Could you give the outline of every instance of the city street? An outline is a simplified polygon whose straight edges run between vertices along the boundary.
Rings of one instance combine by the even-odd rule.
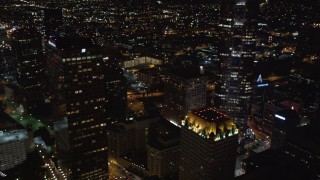
[[[253,130],[254,134],[256,137],[256,139],[260,139],[265,140],[270,142],[271,141],[270,137],[259,131],[258,127],[257,129],[255,123],[254,124],[253,120],[249,120],[247,123],[249,127]]]
[[[144,109],[144,105],[143,102],[140,101],[136,99],[128,99],[128,107],[133,111],[137,113],[141,113],[142,114]]]
[[[44,163],[44,166],[43,166],[46,170],[46,177],[47,179],[62,180],[66,180],[67,178],[65,174],[59,169],[57,168],[51,159],[51,157],[47,154],[46,149],[42,146],[44,145],[39,144],[35,146],[37,147],[37,149],[39,152],[41,156]]]
[[[237,156],[235,170],[235,177],[237,177],[243,175],[245,173],[242,169],[242,163],[241,165],[242,160],[247,158],[248,157],[248,153],[244,153],[246,154],[239,155]]]
[[[110,164],[109,162],[109,179],[112,180],[122,179],[131,180],[139,180],[143,179],[141,178],[126,170],[126,169],[119,165],[111,162]]]

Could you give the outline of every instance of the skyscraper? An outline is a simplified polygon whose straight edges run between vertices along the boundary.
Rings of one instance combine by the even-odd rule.
[[[199,179],[203,180],[222,179],[226,180],[233,179],[237,152],[238,130],[233,120],[229,116],[218,111],[212,108],[202,108],[189,112],[182,124],[180,142],[180,156],[179,180],[190,180]]]
[[[67,120],[68,132],[70,148],[70,163],[73,179],[108,179],[107,141],[106,116],[106,91],[105,86],[103,56],[99,48],[92,43],[91,39],[80,37],[66,37],[49,40],[47,45],[48,53],[48,73],[50,76],[50,84],[52,96],[52,101],[55,107],[55,116]]]
[[[18,87],[21,93],[21,101],[19,102],[23,104],[25,110],[29,111],[31,113],[44,102],[45,73],[44,70],[44,56],[42,48],[42,42],[40,33],[34,29],[20,29],[12,33],[12,50],[16,72],[16,78]]]
[[[164,106],[162,112],[161,111],[162,116],[174,124],[181,125],[181,120],[183,120],[188,111],[194,109],[200,108],[206,106],[206,93],[207,77],[202,75],[199,68],[179,68],[179,69],[175,69],[167,73],[164,88],[165,95]]]
[[[278,111],[274,116],[273,126],[271,140],[271,149],[278,149],[283,147],[287,141],[288,135],[289,132],[293,129],[297,128],[299,124],[299,117],[295,110],[289,109],[283,109],[285,110]]]
[[[120,67],[120,61],[121,55],[119,51],[115,49],[111,48],[105,48],[103,54],[103,59],[106,66],[105,73],[105,77],[107,96],[108,101],[106,101],[106,105],[108,108],[106,109],[107,115],[109,120],[107,121],[110,123],[121,122],[125,121],[127,112],[127,95],[126,80],[123,74],[123,70]]]
[[[226,113],[235,119],[236,124],[238,124],[241,129],[245,129],[248,116],[250,112],[250,102],[252,91],[252,73],[255,56],[256,38],[256,33],[257,17],[259,6],[258,1],[250,0],[238,0],[236,1],[229,1],[222,3],[221,12],[222,19],[232,23],[226,26],[232,32],[224,34],[225,46],[220,53],[221,63],[221,71],[219,75],[219,80],[216,87],[216,93],[214,103],[215,107]],[[232,9],[233,13],[228,12]],[[224,18],[225,15],[228,18]]]

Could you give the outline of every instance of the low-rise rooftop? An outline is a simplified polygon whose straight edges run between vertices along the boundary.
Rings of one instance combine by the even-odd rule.
[[[49,45],[61,50],[66,49],[77,49],[90,48],[94,47],[94,45],[93,41],[89,38],[87,37],[75,36],[73,37],[59,37],[54,39],[50,39],[48,42]]]
[[[9,143],[16,141],[23,141],[27,139],[28,137],[27,131],[25,130],[15,130],[7,132],[0,131],[0,145],[1,145]]]
[[[192,79],[201,77],[205,76],[201,73],[200,67],[194,66],[188,66],[190,67],[185,67],[175,68],[169,71],[169,74],[176,76],[183,79]]]

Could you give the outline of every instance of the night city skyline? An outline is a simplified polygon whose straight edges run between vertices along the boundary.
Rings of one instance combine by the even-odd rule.
[[[320,180],[320,0],[120,0],[0,0],[0,179],[19,180],[201,180],[283,180]]]

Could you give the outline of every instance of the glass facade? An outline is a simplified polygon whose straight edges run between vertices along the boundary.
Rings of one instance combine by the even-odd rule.
[[[45,73],[44,70],[44,56],[42,46],[41,34],[34,29],[21,29],[15,31],[12,35],[12,49],[14,60],[15,67],[16,71],[16,78],[18,86],[21,91],[23,97],[22,102],[25,108],[30,112],[40,106],[41,103],[44,102]]]
[[[239,0],[235,1],[229,1],[223,4],[221,15],[222,22],[227,22],[224,20],[229,19],[229,25],[226,31],[231,31],[225,34],[225,48],[220,52],[221,65],[221,69],[217,86],[214,104],[216,107],[234,118],[236,122],[240,127],[242,129],[246,127],[246,123],[250,110],[250,104],[252,92],[252,78],[253,65],[255,57],[256,37],[256,27],[257,21],[256,16],[258,9],[258,3],[250,0]],[[233,9],[234,13],[232,16],[227,10]]]
[[[82,51],[83,47],[77,48],[71,45],[63,49],[59,47],[58,42],[51,42],[55,45],[48,45],[48,73],[50,76],[50,85],[53,95],[52,100],[55,105],[55,116],[62,117],[68,120],[68,131],[70,143],[71,165],[72,175],[73,179],[107,179],[108,174],[107,153],[107,131],[106,127],[107,123],[106,112],[106,94],[104,72],[105,68],[101,52],[94,46],[86,48],[86,51]]]

